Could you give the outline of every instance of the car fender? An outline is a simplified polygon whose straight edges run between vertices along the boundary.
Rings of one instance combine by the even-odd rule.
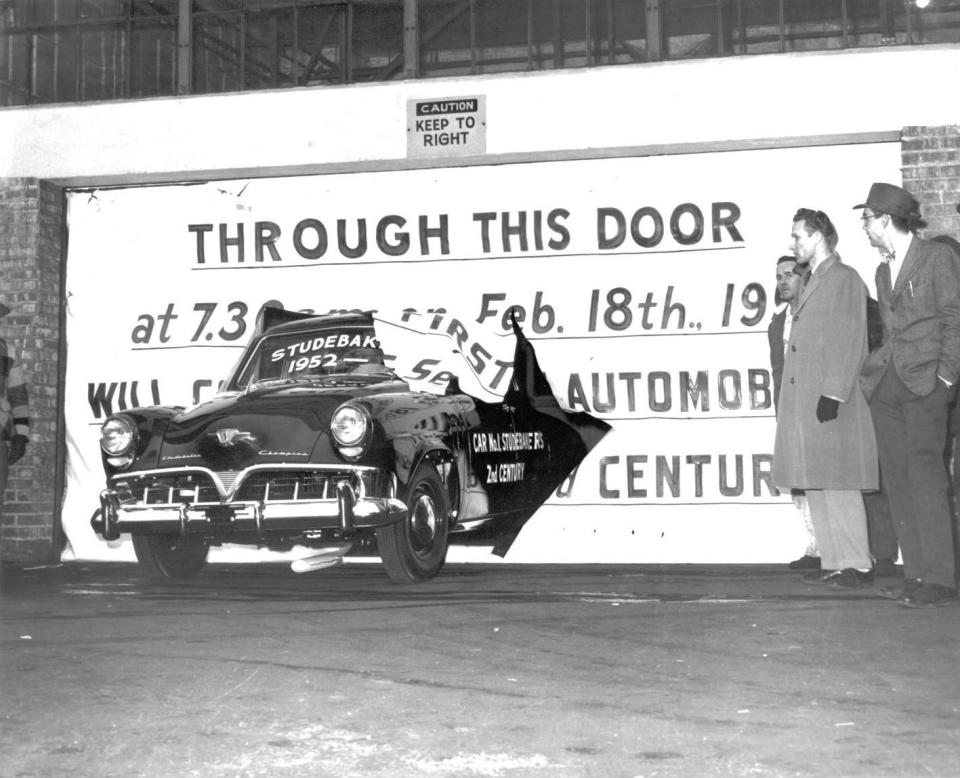
[[[432,464],[439,471],[444,470],[443,466],[447,464],[453,465],[456,460],[456,455],[447,444],[440,437],[428,436],[417,439],[408,437],[394,439],[393,444],[395,456],[395,472],[399,483],[403,486],[407,486],[419,466],[424,463]],[[445,473],[441,472],[442,478]]]
[[[130,471],[153,468],[157,466],[161,442],[170,420],[184,409],[180,406],[145,406],[120,410],[107,417],[100,426],[115,417],[124,417],[132,423],[137,431],[137,445],[134,464]],[[107,454],[101,448],[100,453],[105,473],[111,475],[118,471],[109,463]]]

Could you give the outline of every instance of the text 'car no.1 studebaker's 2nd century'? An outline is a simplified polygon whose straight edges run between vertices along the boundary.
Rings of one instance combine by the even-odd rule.
[[[370,313],[313,315],[267,307],[259,315],[257,331],[218,395],[193,407],[146,407],[126,410],[108,417],[101,429],[101,450],[107,483],[91,525],[107,541],[130,532],[139,564],[155,578],[183,578],[197,573],[205,564],[210,545],[241,544],[281,551],[307,549],[291,566],[299,572],[327,566],[354,552],[378,553],[389,576],[401,584],[429,580],[441,570],[450,542],[485,542],[504,555],[524,524],[610,428],[588,414],[567,412],[558,405],[531,345],[514,322],[515,349],[510,383],[498,402],[487,402],[463,392],[453,377],[441,394],[414,390],[389,367]]]

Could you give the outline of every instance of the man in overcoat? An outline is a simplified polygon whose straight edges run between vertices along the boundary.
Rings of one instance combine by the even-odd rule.
[[[843,589],[859,588],[874,580],[862,491],[879,487],[876,443],[868,406],[859,385],[860,369],[867,355],[866,288],[860,276],[834,253],[838,235],[830,219],[823,211],[800,209],[794,217],[790,248],[800,264],[810,264],[812,271],[794,313],[784,364],[774,451],[773,481],[781,489],[805,489],[821,557],[822,570],[805,573],[804,580]]]
[[[770,350],[771,373],[774,385],[774,406],[778,408],[785,352],[792,323],[792,318],[810,270],[809,265],[800,265],[793,255],[783,255],[776,260],[776,281],[777,287],[775,302],[783,304],[783,308],[772,316],[768,329],[768,339]]]
[[[906,189],[887,183],[874,183],[865,202],[854,207],[862,210],[863,228],[871,244],[879,250],[882,260],[876,272],[877,297],[883,325],[883,343],[866,359],[860,380],[873,416],[885,486],[897,531],[904,568],[904,586],[881,590],[881,594],[913,607],[933,607],[957,602],[955,561],[947,475],[943,459],[948,427],[948,411],[960,370],[960,267],[949,246],[920,238],[914,233],[921,222],[918,204]]]
[[[785,353],[788,342],[793,316],[805,282],[810,271],[809,265],[798,265],[796,258],[791,254],[778,257],[776,264],[776,290],[775,301],[784,306],[771,319],[768,329],[771,371],[774,387],[774,406],[778,408]],[[807,538],[807,545],[803,555],[787,564],[790,570],[820,570],[821,562],[806,496],[801,490],[793,490],[792,499],[802,518]]]

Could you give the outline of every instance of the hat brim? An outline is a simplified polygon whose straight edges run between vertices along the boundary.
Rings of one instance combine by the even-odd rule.
[[[871,207],[866,203],[862,204],[861,204],[853,206],[853,209],[859,209],[867,207]]]

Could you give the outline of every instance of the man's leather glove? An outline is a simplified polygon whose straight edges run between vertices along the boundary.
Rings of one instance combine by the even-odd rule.
[[[25,454],[28,441],[27,437],[23,435],[14,435],[9,442],[8,459],[8,464],[13,464],[22,458]]]
[[[819,422],[822,423],[834,420],[838,417],[839,402],[838,400],[821,395],[817,404],[816,415]]]

